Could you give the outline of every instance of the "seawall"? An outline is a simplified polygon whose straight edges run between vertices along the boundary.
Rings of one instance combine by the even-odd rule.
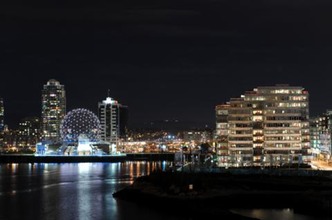
[[[160,154],[152,153],[139,153],[135,154],[131,153],[131,154],[116,155],[94,156],[46,156],[24,155],[0,155],[0,163],[68,163],[91,162],[113,162],[134,161],[142,161],[140,160],[149,161],[174,161],[174,153],[164,153]]]

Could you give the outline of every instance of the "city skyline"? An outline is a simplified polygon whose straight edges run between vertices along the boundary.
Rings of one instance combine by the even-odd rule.
[[[258,86],[271,86],[277,84],[286,84],[303,87],[309,91],[310,115],[315,116],[332,107],[332,91],[330,87],[332,67],[330,63],[332,46],[331,42],[332,32],[330,28],[332,19],[330,11],[331,3],[327,1],[257,1],[249,3],[245,1],[206,1],[198,0],[190,4],[186,0],[153,2],[148,0],[116,2],[97,1],[93,4],[86,1],[59,2],[56,4],[37,1],[25,3],[18,0],[10,3],[0,2],[0,23],[3,33],[0,37],[1,53],[0,58],[0,97],[4,98],[5,116],[5,123],[15,128],[23,117],[40,116],[40,90],[47,81],[54,78],[66,87],[68,111],[77,108],[86,108],[97,114],[97,102],[106,97],[109,88],[111,97],[129,107],[129,126],[134,127],[146,126],[151,121],[175,119],[184,122],[191,122],[200,126],[214,126],[214,109],[216,105],[224,103],[231,97],[237,97],[245,91]]]
[[[12,0],[0,2],[0,165],[0,207],[0,219],[115,219],[142,219],[146,220],[165,219],[259,219],[263,220],[282,219],[331,219],[332,189],[332,0],[99,0]]]
[[[146,121],[144,125],[142,122],[143,128],[146,128],[147,124],[151,122],[158,123],[158,121],[162,121],[167,120],[172,121],[170,120],[178,121],[179,123],[183,122],[182,120],[176,117],[172,118],[157,118],[153,120],[147,121]],[[18,127],[18,123],[23,119],[26,117],[35,117],[33,116],[41,117],[41,113],[33,115],[24,115],[24,110],[22,113],[23,117],[16,120],[11,120],[12,122],[17,121],[17,124],[13,124],[10,128],[14,128]],[[213,128],[215,121],[215,115],[213,115],[213,117],[212,122],[208,122],[201,124],[201,128],[202,128],[206,125],[208,125]],[[217,103],[212,107],[214,107],[212,110],[212,114],[215,114],[215,107],[218,105],[227,103],[231,97],[227,97],[229,98],[223,102]],[[98,103],[99,101],[95,102],[97,103],[93,103],[96,105],[95,109],[88,109],[97,114],[98,112]],[[327,110],[330,108],[324,108],[322,112],[318,112],[314,115],[309,115],[312,117],[318,116],[320,114],[325,113],[323,112]],[[6,103],[4,100],[5,114],[5,124],[9,125],[8,124],[6,118],[6,114],[7,112],[6,107]],[[236,96],[238,96],[238,97],[244,94],[245,91],[241,91],[243,92]],[[76,109],[75,108],[71,108],[67,110],[67,112],[71,110]],[[108,93],[108,95],[103,96],[106,97],[111,98]],[[267,85],[269,86],[273,86],[278,85],[276,84],[274,85]],[[62,85],[66,87],[66,85],[65,85],[60,82]],[[311,101],[311,97],[309,97],[309,101]],[[80,108],[79,104],[76,108],[79,108]],[[292,86],[299,86],[297,85],[289,85]],[[74,106],[71,104],[69,104],[69,106]],[[135,126],[134,126],[134,128],[140,128]],[[82,106],[80,107],[85,108],[86,107]],[[53,80],[55,79],[51,79],[49,80]],[[42,95],[42,91],[41,89],[41,93]],[[42,102],[40,102],[41,106]],[[43,83],[46,84],[47,82]],[[88,105],[92,106],[91,104]],[[310,103],[309,106],[310,108]]]

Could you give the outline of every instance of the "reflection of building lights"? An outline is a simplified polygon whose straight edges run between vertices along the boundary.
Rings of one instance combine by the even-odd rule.
[[[90,169],[91,164],[89,163],[78,163],[78,169],[80,174],[88,173]]]

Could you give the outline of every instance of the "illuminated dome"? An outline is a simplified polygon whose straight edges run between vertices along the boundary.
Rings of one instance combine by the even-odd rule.
[[[100,124],[99,120],[95,114],[87,109],[79,108],[80,109],[75,109],[69,112],[64,118],[61,125],[61,129],[60,130],[63,141],[68,142],[78,142],[78,138],[81,134],[82,135],[86,136],[90,141],[97,141],[99,136]]]

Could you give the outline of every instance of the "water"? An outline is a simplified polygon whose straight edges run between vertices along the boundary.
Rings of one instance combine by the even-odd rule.
[[[24,219],[71,220],[89,220],[110,219],[114,220],[127,219],[135,219],[156,220],[154,219],[168,220],[187,219],[179,216],[170,210],[166,212],[159,212],[143,204],[138,204],[114,199],[112,195],[115,192],[131,184],[135,178],[143,175],[147,175],[154,170],[159,169],[165,170],[170,164],[167,162],[141,162],[105,163],[74,163],[52,164],[0,164],[0,220]],[[297,215],[291,212],[286,213],[281,210],[235,210],[237,213],[262,219],[284,219],[307,220],[318,219]],[[251,214],[256,212],[256,216]]]
[[[124,163],[76,163],[54,164],[1,164],[0,169],[0,219],[58,219],[72,220],[112,219],[178,219],[176,216],[161,214],[147,207],[128,202],[115,200],[112,195],[115,192],[132,183],[135,177],[149,174],[152,170],[159,169],[165,169],[168,163],[162,162],[126,162]]]
[[[230,210],[234,213],[236,213],[245,216],[259,219],[264,220],[331,220],[331,218],[329,217],[324,217],[310,216],[297,213],[293,212],[295,211],[291,209],[233,209],[235,210]]]

